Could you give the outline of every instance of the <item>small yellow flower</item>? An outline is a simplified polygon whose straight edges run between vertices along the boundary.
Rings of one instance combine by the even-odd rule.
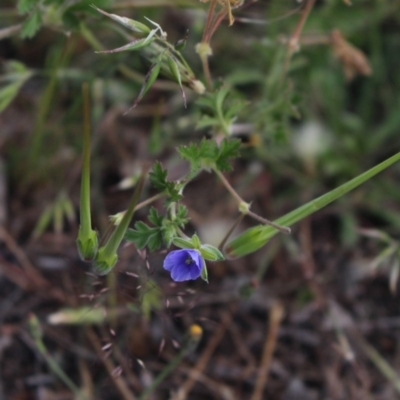
[[[202,328],[198,325],[196,324],[192,324],[189,329],[189,335],[192,339],[197,340],[199,340],[201,337],[203,332]]]

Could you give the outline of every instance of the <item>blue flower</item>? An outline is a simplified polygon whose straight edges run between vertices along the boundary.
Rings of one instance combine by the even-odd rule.
[[[164,261],[163,268],[171,272],[171,277],[174,281],[179,282],[187,280],[192,280],[196,279],[200,277],[204,262],[200,254],[197,250],[190,249],[174,250],[168,254]]]

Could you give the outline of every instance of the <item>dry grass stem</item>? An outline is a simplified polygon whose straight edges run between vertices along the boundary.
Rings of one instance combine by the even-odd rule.
[[[229,310],[223,314],[222,319],[220,324],[209,341],[202,354],[193,369],[193,371],[190,376],[182,385],[179,389],[176,396],[173,400],[185,400],[196,382],[198,378],[202,372],[205,368],[209,360],[213,354],[223,337],[225,333],[227,328],[231,322],[236,306]]]
[[[270,311],[269,318],[269,327],[268,332],[265,339],[263,350],[262,359],[258,371],[256,383],[253,394],[252,395],[251,400],[263,400],[263,391],[267,381],[271,363],[272,357],[276,346],[279,329],[282,320],[284,315],[284,309],[282,303],[275,303],[272,307]]]

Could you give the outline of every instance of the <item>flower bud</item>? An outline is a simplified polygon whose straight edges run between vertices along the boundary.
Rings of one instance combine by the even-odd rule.
[[[234,258],[241,257],[245,255],[249,254],[257,250],[265,245],[269,239],[279,232],[278,230],[270,226],[264,225],[259,225],[245,231],[233,240],[226,246],[225,251],[228,257]]]
[[[203,258],[210,261],[220,261],[224,260],[224,256],[223,255],[219,249],[211,245],[207,244],[203,244],[200,248],[200,252]]]

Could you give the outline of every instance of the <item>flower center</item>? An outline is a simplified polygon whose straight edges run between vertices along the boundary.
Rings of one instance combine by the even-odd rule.
[[[185,261],[186,266],[187,265],[189,265],[193,264],[194,261],[193,260],[189,255],[188,257]]]

